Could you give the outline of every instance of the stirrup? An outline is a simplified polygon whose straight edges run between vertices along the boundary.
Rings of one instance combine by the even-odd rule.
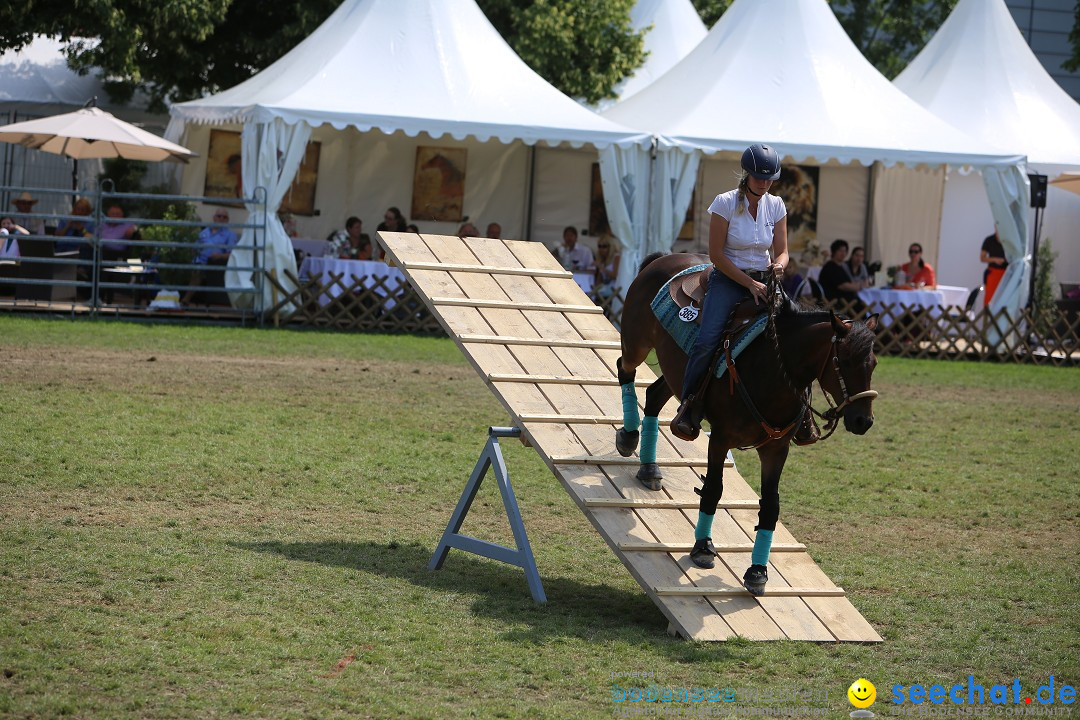
[[[820,440],[820,435],[812,414],[812,411],[808,408],[797,428],[793,436],[792,441],[796,446],[805,446],[813,444]]]
[[[687,441],[692,441],[696,439],[700,432],[700,424],[695,422],[693,417],[694,413],[694,396],[690,394],[680,405],[678,410],[671,422],[669,428],[673,435],[681,439]]]

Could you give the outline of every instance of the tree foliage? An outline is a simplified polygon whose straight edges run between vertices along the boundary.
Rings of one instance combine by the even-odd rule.
[[[846,32],[867,59],[887,78],[892,79],[902,71],[944,22],[958,0],[830,0],[833,9]]]
[[[1069,36],[1072,50],[1071,56],[1062,63],[1062,67],[1069,72],[1075,72],[1080,69],[1080,2],[1077,2],[1074,11],[1074,24]]]
[[[641,65],[645,58],[644,33],[633,30],[630,23],[630,13],[634,0],[497,0],[479,0],[479,4],[493,25],[528,65],[553,85],[567,94],[594,104],[605,98],[614,98],[614,86]]]

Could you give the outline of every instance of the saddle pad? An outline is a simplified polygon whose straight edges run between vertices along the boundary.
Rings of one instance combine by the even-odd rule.
[[[652,311],[663,328],[687,355],[691,353],[696,342],[700,327],[697,322],[680,320],[679,314],[681,309],[672,298],[669,289],[671,282],[684,275],[704,269],[708,264],[703,264],[691,267],[679,273],[661,287],[651,303]],[[763,314],[754,320],[750,328],[738,337],[732,351],[732,359],[736,358],[764,329],[768,320],[768,314]],[[719,379],[726,371],[726,363],[717,363],[715,376]]]

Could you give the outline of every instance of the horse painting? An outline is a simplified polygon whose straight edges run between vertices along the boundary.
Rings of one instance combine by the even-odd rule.
[[[842,416],[846,430],[862,436],[873,426],[871,376],[876,364],[873,347],[877,315],[856,321],[845,320],[826,310],[806,310],[780,295],[768,329],[744,348],[736,361],[725,362],[723,347],[720,360],[728,374],[710,382],[703,397],[705,418],[711,423],[707,469],[702,489],[691,559],[698,567],[712,568],[716,554],[711,538],[712,521],[723,492],[723,464],[730,448],[757,448],[761,467],[761,494],[752,562],[743,579],[744,587],[754,595],[762,595],[767,579],[767,565],[780,505],[778,487],[793,434],[810,407],[811,383],[816,379],[834,407],[820,416],[827,421],[825,428],[830,434]],[[655,461],[659,413],[667,401],[681,390],[688,357],[653,314],[652,302],[674,276],[696,265],[710,262],[707,256],[684,254],[647,256],[626,295],[617,372],[623,392],[624,427],[617,431],[616,447],[623,456],[630,456],[640,443],[638,479],[649,489],[660,490],[662,477]],[[639,417],[634,382],[636,369],[654,348],[662,375],[647,388],[643,420]]]

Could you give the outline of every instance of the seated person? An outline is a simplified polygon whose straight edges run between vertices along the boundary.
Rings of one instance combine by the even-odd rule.
[[[5,216],[0,221],[0,258],[16,258],[20,257],[20,253],[17,235],[30,235],[29,231],[16,223],[13,218]]]
[[[17,224],[27,229],[29,234],[44,235],[46,231],[43,218],[32,216],[33,210],[33,206],[39,201],[28,192],[24,191],[17,197],[12,202],[19,214],[12,220]]]
[[[486,237],[492,239],[501,239],[502,231],[501,225],[496,222],[492,222],[487,225]]]
[[[130,244],[118,241],[131,240],[137,236],[138,230],[134,224],[120,222],[125,216],[123,210],[119,205],[113,204],[107,209],[106,214],[109,219],[102,222],[100,237],[102,241],[102,256],[104,260],[114,261],[127,258],[130,254]]]
[[[351,216],[346,221],[344,229],[332,233],[328,240],[331,244],[326,253],[330,257],[340,257],[349,245],[359,239],[362,233],[362,220],[355,216]]]
[[[578,244],[578,230],[572,226],[567,226],[563,232],[563,245],[553,251],[564,268],[573,272],[593,272],[595,268],[594,255],[588,247]]]
[[[407,232],[419,234],[420,230],[418,226],[414,224],[409,224],[407,227]]]
[[[857,292],[865,287],[860,281],[852,279],[846,262],[849,246],[845,240],[837,239],[830,246],[831,257],[829,261],[823,266],[818,279],[827,299],[856,302],[858,299]]]
[[[372,260],[372,246],[370,236],[364,232],[354,239],[350,237],[350,241],[348,245],[340,251],[338,256],[340,259],[361,260]]]
[[[199,235],[200,248],[192,263],[199,265],[225,265],[228,261],[232,249],[238,242],[238,238],[234,232],[222,223],[229,223],[229,216],[227,211],[223,209],[217,209],[212,217],[217,224],[204,228]],[[194,286],[201,286],[204,279],[204,271],[196,270],[189,283]],[[180,302],[187,304],[192,301],[197,290],[193,288],[187,291]]]
[[[54,234],[58,237],[75,238],[83,238],[93,235],[93,226],[80,219],[71,219],[61,222]],[[82,255],[85,251],[88,256],[91,256],[89,243],[67,241],[58,241],[55,245],[54,252],[78,251]],[[71,211],[72,216],[88,216],[92,214],[94,208],[87,198],[79,198],[74,204]]]
[[[847,264],[849,274],[853,280],[861,284],[862,288],[869,287],[871,283],[870,278],[870,272],[868,267],[865,263],[865,250],[860,246],[853,249]]]
[[[480,237],[480,234],[475,225],[467,221],[459,227],[457,234],[458,238],[473,237]]]
[[[922,248],[920,244],[913,242],[908,251],[910,259],[909,263],[905,263],[900,267],[906,275],[908,285],[918,288],[936,289],[936,274],[931,265],[922,259]]]
[[[602,299],[610,298],[616,292],[616,284],[621,256],[615,246],[617,241],[610,233],[606,233],[599,238],[597,245],[597,255],[595,259],[596,266],[593,291],[595,296]]]
[[[782,285],[788,297],[796,300],[797,294],[802,288],[804,281],[803,275],[799,271],[798,263],[793,259],[789,258],[789,263],[785,266]]]
[[[407,232],[407,221],[401,212],[397,207],[390,207],[384,214],[384,220],[375,228],[378,231]]]

